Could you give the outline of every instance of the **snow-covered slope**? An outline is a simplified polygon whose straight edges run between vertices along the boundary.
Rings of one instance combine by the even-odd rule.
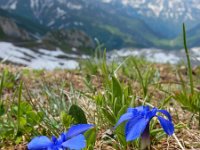
[[[58,49],[53,51],[51,51],[44,49],[39,49],[38,51],[34,51],[30,49],[19,47],[12,44],[8,42],[0,42],[0,58],[3,62],[8,61],[17,64],[23,65],[31,68],[38,69],[43,69],[52,70],[57,68],[68,69],[75,69],[79,67],[79,64],[77,60],[78,59],[83,58],[81,59],[89,58],[89,56],[85,55],[80,56],[73,54],[67,54]],[[129,48],[125,49],[115,50],[111,52],[110,51],[107,55],[108,59],[108,62],[112,62],[114,60],[120,60],[119,58],[123,57],[132,56],[136,56],[141,57],[153,62],[166,63],[176,64],[183,60],[186,60],[184,50],[178,51],[172,51],[168,52],[158,49],[134,49]],[[190,52],[192,57],[191,58],[192,65],[193,64],[199,64],[200,58],[200,47],[195,47],[197,48],[192,48]],[[61,59],[65,57],[69,59]]]
[[[171,21],[195,21],[193,20],[199,21],[200,15],[199,17],[200,9],[200,0],[107,0],[107,3],[113,3],[120,2],[124,5],[126,6],[130,6],[135,9],[138,14],[148,17],[157,18],[169,19],[173,19]],[[101,0],[104,1],[106,0]]]
[[[186,23],[188,31],[200,23],[200,0],[122,0],[123,4],[130,7],[134,9],[136,11],[129,10],[128,13],[131,16],[136,16],[143,20],[148,25],[154,30],[154,32],[160,33],[161,36],[168,38],[173,38],[177,36],[181,31],[181,27],[183,22]]]
[[[166,51],[159,49],[150,49],[152,48],[144,49],[140,49],[134,48],[136,49],[130,48],[123,48],[125,49],[115,50],[107,54],[112,63],[113,60],[117,60],[122,57],[134,56],[139,57],[145,58],[147,60],[151,62],[163,63],[176,64],[184,62],[187,63],[186,57],[185,54],[185,50],[182,49],[178,51]],[[195,65],[199,65],[200,61],[200,47],[195,47],[190,49],[191,62],[195,67]]]
[[[200,0],[122,0],[125,5],[129,5],[136,9],[139,14],[153,17],[162,17],[168,19],[174,19],[174,21],[176,21],[180,19],[182,19],[182,21],[187,21],[198,20],[200,17],[198,14],[200,11]]]
[[[36,17],[40,17],[45,11],[51,12],[47,9],[51,9],[56,7],[57,6],[58,7],[54,10],[57,11],[57,16],[63,16],[67,11],[68,10],[63,8],[68,8],[74,10],[80,10],[85,7],[87,7],[94,1],[94,3],[100,2],[105,3],[109,5],[116,3],[120,3],[125,6],[130,6],[135,9],[138,14],[148,17],[158,18],[169,19],[173,19],[170,21],[198,21],[200,18],[200,0],[30,0],[26,0],[26,2],[23,0],[1,0],[0,3],[0,7],[6,9],[14,10],[21,6],[22,2],[25,2],[24,5],[30,5],[26,7],[30,7]]]
[[[76,69],[79,65],[76,59],[84,58],[88,58],[88,56],[84,55],[80,56],[73,54],[67,54],[58,49],[53,51],[52,50],[40,49],[36,51],[34,51],[30,49],[25,48],[16,46],[8,42],[0,42],[0,60],[1,58],[2,62],[7,61],[17,64],[18,64],[30,67],[36,69],[44,69],[51,70],[56,68],[71,69]],[[63,59],[66,58],[68,59]]]

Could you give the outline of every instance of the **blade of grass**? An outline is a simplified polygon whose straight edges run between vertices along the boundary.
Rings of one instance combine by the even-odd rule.
[[[125,64],[128,59],[130,58],[130,56],[128,57],[127,58],[123,60],[123,62],[119,64],[117,68],[114,70],[114,76],[117,77],[117,72],[121,67],[121,66]]]
[[[20,111],[21,107],[20,109],[22,95],[22,87],[23,85],[21,81],[20,84],[18,91],[19,89],[18,98],[18,103],[17,116],[17,127],[16,136],[18,134],[20,126]]]
[[[144,98],[146,98],[148,89],[147,90],[147,86],[145,86],[144,80],[141,72],[138,66],[136,61],[134,59],[133,61],[134,65],[139,77],[139,81],[141,85],[143,90]]]
[[[1,79],[0,88],[0,99],[2,99],[3,88],[4,84],[4,77],[5,75],[4,71],[3,71]]]
[[[183,38],[185,51],[187,59],[188,70],[190,81],[191,94],[193,95],[194,93],[193,78],[192,74],[192,70],[190,58],[188,48],[187,48],[186,33],[185,24],[183,24]]]

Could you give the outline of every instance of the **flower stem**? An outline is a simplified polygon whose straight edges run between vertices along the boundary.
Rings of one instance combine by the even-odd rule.
[[[185,150],[181,143],[180,142],[174,132],[173,136],[177,142],[181,149],[181,150]]]
[[[140,147],[141,150],[150,150],[150,134],[149,129],[149,125],[148,123],[144,131],[141,136],[141,140]]]

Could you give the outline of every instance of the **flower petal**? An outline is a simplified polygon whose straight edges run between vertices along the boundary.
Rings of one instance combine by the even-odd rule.
[[[30,141],[32,142],[29,142],[27,146],[29,150],[39,150],[44,149],[48,147],[53,144],[52,142],[48,137],[44,136],[39,136],[34,138]]]
[[[132,112],[136,110],[141,112],[142,111],[145,109],[148,109],[149,111],[149,106],[139,106],[134,108],[129,108],[128,107],[127,112]]]
[[[121,123],[130,119],[134,117],[134,114],[130,112],[131,113],[126,113],[120,117],[120,118],[114,128],[115,128],[121,124]]]
[[[126,131],[125,135],[126,133],[126,141],[130,141],[134,140],[139,137],[140,137],[140,136],[143,132],[147,125],[149,121],[149,120],[144,118],[138,117],[134,119],[129,121],[128,122],[126,126],[125,133]]]
[[[70,128],[66,134],[66,139],[69,139],[80,134],[81,134],[85,132],[94,126],[95,125],[87,124],[77,124],[79,125],[75,125]]]
[[[164,114],[169,120],[170,121],[172,121],[172,118],[169,112],[165,110],[158,110],[158,112],[160,112]]]
[[[58,143],[62,143],[66,141],[66,137],[64,133],[60,133],[62,134],[58,137],[57,141]]]
[[[52,141],[53,143],[57,143],[58,142],[57,138],[53,135],[52,137]]]
[[[154,108],[150,111],[146,112],[146,119],[147,117],[150,121],[155,115],[156,117],[157,109],[158,108]]]
[[[66,148],[73,149],[74,150],[78,150],[83,148],[86,147],[86,143],[85,138],[82,134],[79,135],[74,137],[70,139],[63,143],[62,144],[63,147]]]
[[[168,135],[172,135],[174,132],[174,126],[172,122],[163,118],[164,117],[157,116],[161,125],[164,130]]]

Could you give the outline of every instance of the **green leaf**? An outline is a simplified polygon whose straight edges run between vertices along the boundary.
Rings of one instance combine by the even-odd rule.
[[[31,105],[27,102],[25,101],[21,101],[20,104],[20,115],[23,115],[24,113],[33,111],[33,109]]]
[[[123,105],[122,103],[122,99],[119,100],[118,98],[115,98],[114,102],[113,106],[114,104],[114,109],[113,110],[116,117],[120,109]],[[120,101],[120,102],[119,103],[119,101]]]
[[[15,144],[17,144],[21,143],[23,139],[21,138],[23,137],[17,137],[16,141],[15,139]]]
[[[26,119],[22,117],[21,118],[20,116],[19,121],[20,128],[23,128],[27,123]]]
[[[62,111],[60,115],[61,119],[61,121],[63,125],[65,128],[69,128],[71,125],[72,123],[73,125],[73,120],[72,116],[68,115],[66,112]]]
[[[125,128],[125,124],[118,126],[115,131],[116,136],[117,134],[117,139],[120,141],[118,142],[122,144],[122,146],[126,146],[127,144],[125,136],[124,132],[125,134],[124,130]]]
[[[83,124],[87,123],[87,121],[84,111],[78,106],[74,104],[74,105],[71,106],[69,111],[69,115],[71,115],[75,120],[77,124]]]
[[[94,128],[89,130],[84,134],[87,142],[87,149],[89,150],[93,150],[94,148],[95,143],[96,139],[96,129]]]
[[[37,120],[38,123],[42,121],[44,117],[44,112],[40,111],[42,112],[37,112],[38,118],[38,122]]]
[[[102,112],[106,118],[107,120],[108,118],[108,121],[112,124],[110,125],[114,125],[116,123],[116,119],[114,114],[112,114],[109,110],[105,108],[101,108]]]
[[[113,100],[117,97],[119,101],[122,97],[122,89],[120,84],[118,80],[118,79],[113,76],[112,77],[112,88]]]
[[[27,120],[29,124],[34,125],[38,124],[42,121],[41,120],[40,118],[42,118],[38,115],[39,114],[33,111],[28,111],[30,112],[26,112],[26,114]]]
[[[0,104],[0,116],[4,115],[5,113],[5,109],[3,104]]]
[[[124,107],[123,105],[119,111],[118,110],[117,118],[120,118],[126,111],[128,107],[129,106],[124,105]]]

